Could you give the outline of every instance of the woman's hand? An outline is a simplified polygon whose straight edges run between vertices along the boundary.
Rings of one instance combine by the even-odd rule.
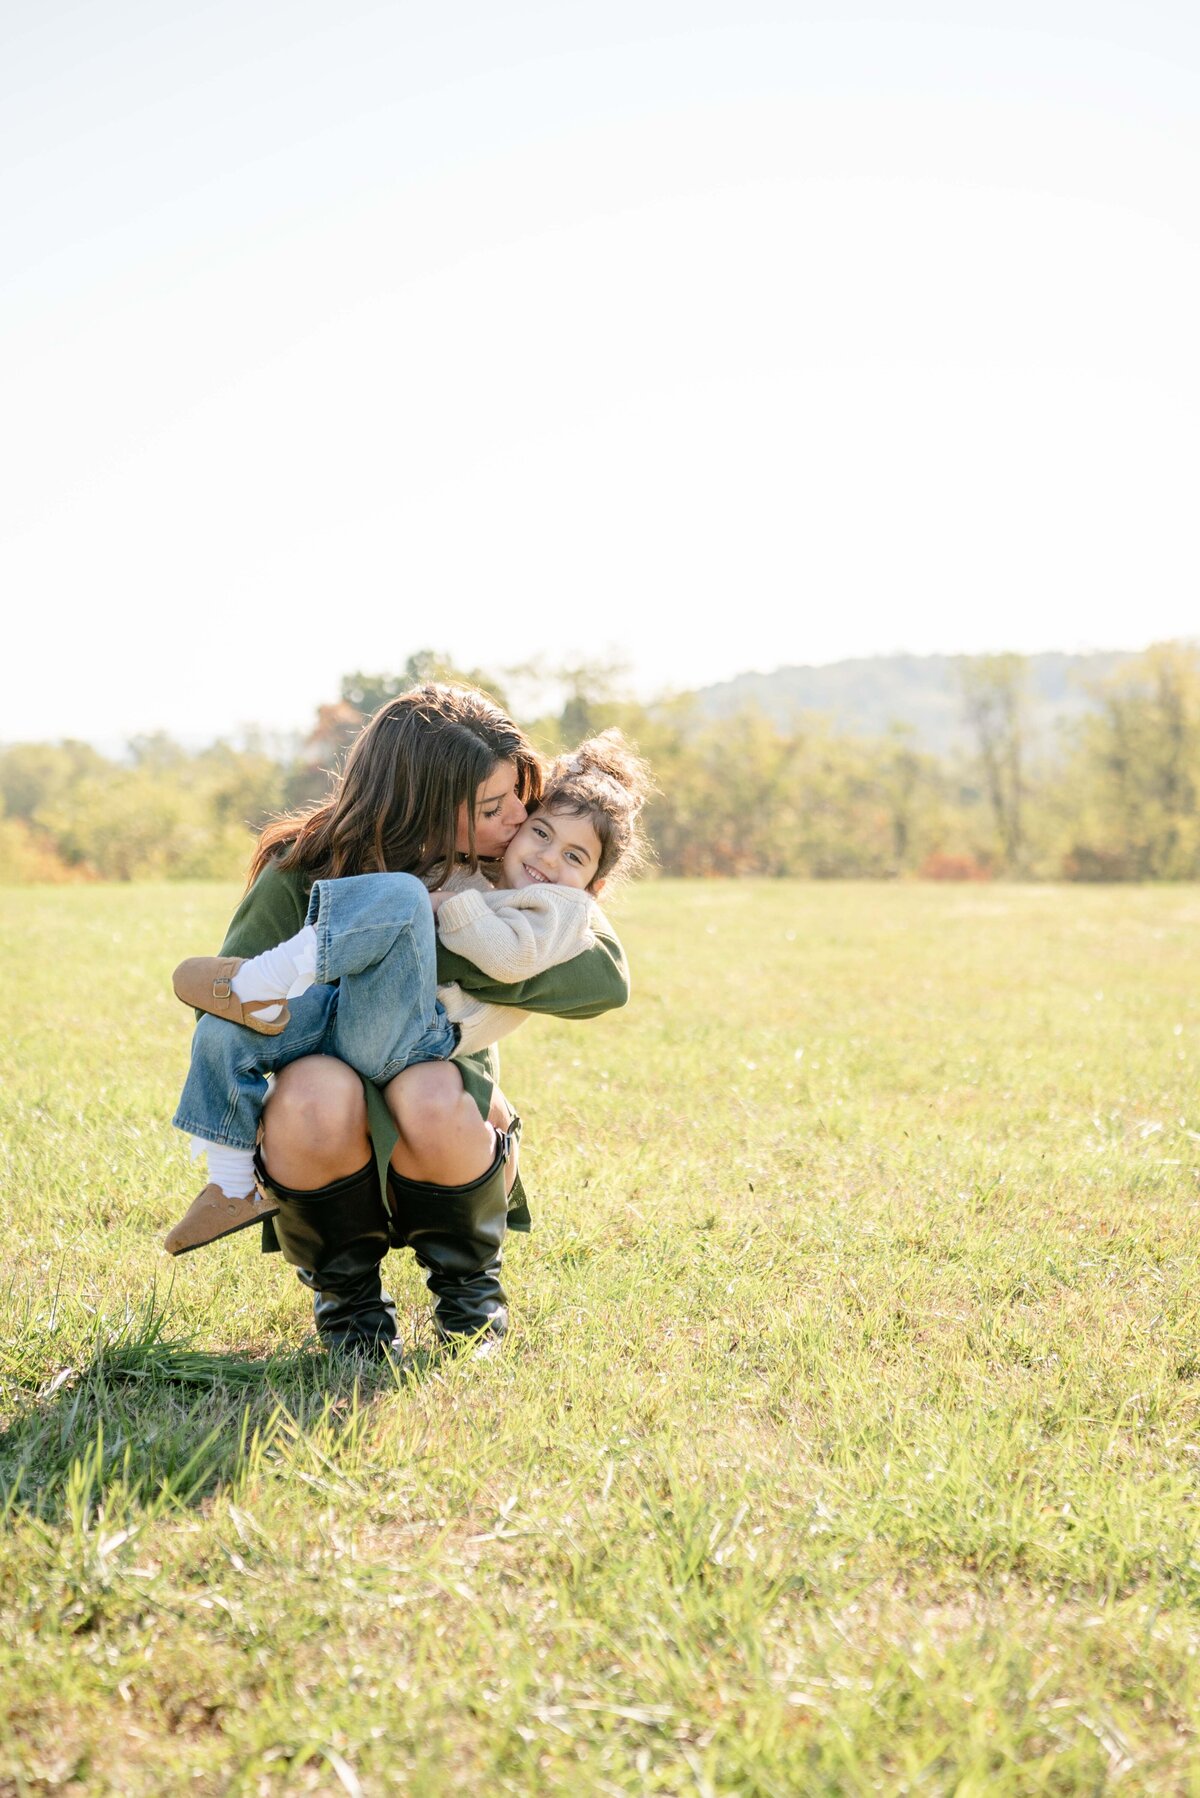
[[[429,897],[435,920],[442,905],[453,895],[444,890],[430,892]]]

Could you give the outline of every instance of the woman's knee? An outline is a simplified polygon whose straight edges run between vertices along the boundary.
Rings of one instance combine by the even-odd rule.
[[[361,1080],[351,1068],[333,1057],[308,1057],[289,1065],[279,1073],[263,1114],[264,1157],[271,1166],[282,1149],[292,1155],[315,1154],[324,1159],[340,1159],[347,1153],[360,1155],[367,1141],[367,1112]]]
[[[462,1128],[465,1103],[476,1120],[479,1113],[467,1096],[457,1069],[450,1062],[429,1062],[406,1070],[389,1084],[385,1096],[400,1135],[411,1150],[420,1155],[435,1154],[449,1134]]]
[[[449,1186],[461,1185],[479,1178],[495,1160],[495,1135],[463,1085],[454,1063],[426,1063],[407,1070],[386,1088],[386,1097],[399,1133],[390,1163],[397,1173],[407,1178]]]

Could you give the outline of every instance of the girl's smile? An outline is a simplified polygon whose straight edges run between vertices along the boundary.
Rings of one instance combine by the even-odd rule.
[[[599,864],[602,846],[596,830],[588,817],[542,810],[528,817],[516,832],[503,857],[503,883],[510,890],[537,884],[549,883],[581,889],[591,889]]]

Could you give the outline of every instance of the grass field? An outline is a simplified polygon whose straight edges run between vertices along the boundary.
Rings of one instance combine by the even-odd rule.
[[[662,883],[633,893],[618,915],[636,980],[629,1011],[583,1026],[533,1021],[505,1049],[506,1086],[527,1120],[525,1170],[538,1227],[507,1256],[513,1332],[499,1360],[438,1359],[412,1257],[388,1260],[413,1367],[355,1377],[314,1350],[305,1295],[280,1259],[258,1256],[252,1233],[171,1264],[158,1237],[198,1184],[167,1121],[184,1065],[190,1021],[168,992],[173,961],[218,941],[235,893],[222,887],[49,889],[4,894],[0,1004],[5,1244],[0,1357],[0,1792],[679,1794],[1200,1792],[1200,1272],[1200,895],[1195,891]]]

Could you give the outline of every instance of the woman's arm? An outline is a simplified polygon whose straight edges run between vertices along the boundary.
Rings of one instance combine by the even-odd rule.
[[[437,976],[439,984],[457,981],[465,991],[485,1001],[568,1018],[587,1019],[627,1004],[631,987],[623,948],[602,913],[595,909],[591,916],[596,939],[594,946],[549,970],[508,984],[485,974],[478,966],[439,943]],[[242,900],[230,924],[219,953],[226,955],[251,956],[289,937],[301,928],[307,915],[308,894],[302,874],[271,867],[266,868]]]
[[[244,896],[232,918],[219,952],[223,956],[251,957],[291,937],[303,926],[307,915],[308,895],[302,875],[267,866]]]
[[[438,985],[457,981],[467,992],[483,1000],[571,1019],[590,1019],[627,1003],[630,992],[629,974],[622,946],[601,913],[594,917],[596,945],[570,960],[529,979],[507,984],[491,979],[469,962],[438,944]]]

